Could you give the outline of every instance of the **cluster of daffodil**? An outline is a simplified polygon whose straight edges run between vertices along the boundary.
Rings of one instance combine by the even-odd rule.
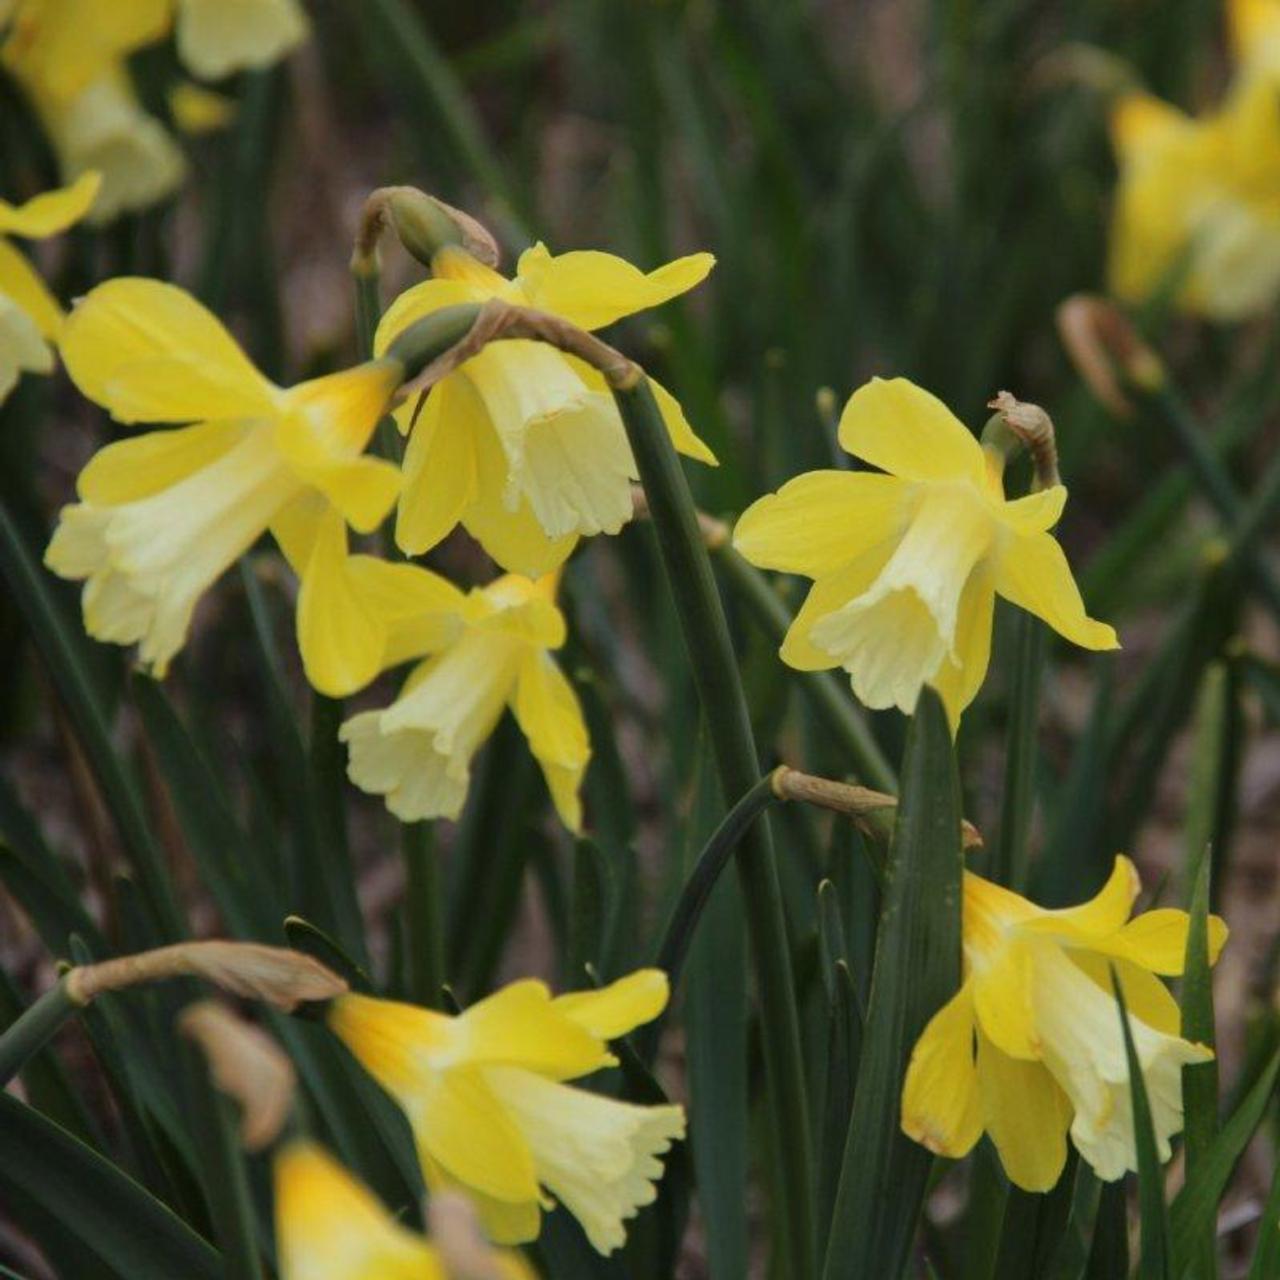
[[[122,424],[176,424],[104,447],[80,473],[77,502],[63,510],[45,561],[59,576],[82,581],[85,627],[98,639],[131,646],[158,678],[186,642],[196,604],[228,567],[269,531],[298,578],[297,639],[306,676],[320,692],[344,698],[389,669],[415,663],[392,705],[355,714],[342,728],[352,780],[406,821],[460,813],[472,757],[510,707],[542,769],[563,824],[581,828],[580,784],[591,752],[577,697],[552,655],[566,642],[566,621],[554,602],[561,568],[581,537],[618,532],[631,517],[636,463],[606,378],[583,359],[529,338],[504,339],[471,352],[419,397],[401,393],[422,369],[412,337],[441,316],[498,298],[588,331],[668,300],[702,281],[713,261],[700,253],[646,274],[606,253],[527,251],[508,280],[453,242],[429,254],[431,276],[393,301],[363,365],[285,389],[264,378],[214,317],[181,289],[152,280],[119,278],[97,287],[73,309],[57,339],[75,385]],[[733,542],[756,565],[814,579],[780,654],[801,671],[842,667],[864,705],[912,712],[924,685],[940,691],[954,730],[987,673],[997,594],[1087,649],[1116,648],[1115,631],[1088,616],[1054,529],[1067,500],[1064,486],[1048,482],[1022,498],[1005,497],[1003,448],[980,441],[934,397],[904,379],[873,380],[851,396],[839,424],[839,443],[874,470],[816,472],[797,477],[744,512]],[[920,1038],[904,1083],[902,1125],[914,1139],[958,1157],[988,1130],[1013,1181],[1031,1190],[1050,1188],[1064,1165],[1066,1134],[1103,1179],[1136,1167],[1123,1041],[1107,979],[1113,965],[1128,1001],[1162,1155],[1182,1123],[1180,1068],[1211,1055],[1179,1037],[1176,1008],[1155,975],[1180,972],[1188,922],[1182,912],[1154,911],[1130,920],[1138,877],[1126,859],[1093,903],[1051,912],[974,875],[965,878],[963,986]],[[331,1002],[327,1023],[407,1114],[428,1185],[465,1191],[496,1242],[531,1241],[552,1198],[568,1207],[601,1253],[624,1242],[624,1221],[654,1197],[663,1152],[685,1131],[680,1107],[629,1105],[566,1083],[616,1063],[606,1044],[658,1015],[668,999],[666,976],[650,969],[598,991],[552,998],[541,982],[519,981],[455,1016],[352,993]],[[432,1274],[431,1247],[390,1223],[370,1196],[314,1148],[292,1147],[278,1163],[285,1275]],[[429,552],[460,524],[506,573],[466,592],[422,565],[352,550],[350,536],[372,534],[395,510],[394,540],[407,557]],[[652,387],[671,444],[686,456],[714,463],[673,397]],[[387,412],[409,438],[402,465],[365,451]],[[332,1235],[339,1203],[354,1228]],[[1214,956],[1226,931],[1213,921]]]
[[[1234,78],[1219,106],[1195,118],[1143,91],[1123,93],[1112,110],[1112,135],[1120,171],[1112,237],[1111,286],[1119,299],[1140,303],[1162,288],[1173,288],[1179,306],[1219,321],[1237,320],[1264,312],[1280,294],[1280,85],[1280,4],[1275,0],[1229,0],[1229,19],[1236,64]]]
[[[171,195],[183,181],[187,166],[181,151],[162,123],[144,109],[132,82],[127,61],[132,54],[173,34],[185,69],[202,80],[216,81],[240,69],[266,67],[305,39],[309,25],[299,0],[7,0],[0,4],[0,67],[15,79],[41,123],[56,154],[65,182],[91,171],[101,172],[102,182],[89,216],[96,224],[155,203]],[[194,133],[218,126],[230,118],[230,101],[195,82],[175,84],[169,96],[170,111],[179,127]]]

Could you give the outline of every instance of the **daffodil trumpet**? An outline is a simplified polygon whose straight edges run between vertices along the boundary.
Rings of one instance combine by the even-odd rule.
[[[1169,1159],[1171,1138],[1183,1127],[1182,1067],[1212,1059],[1211,1048],[1181,1038],[1179,1007],[1157,976],[1177,976],[1183,970],[1188,928],[1186,912],[1161,908],[1129,918],[1141,883],[1130,860],[1118,856],[1111,878],[1094,899],[1078,907],[1046,911],[1016,893],[966,872],[963,895],[963,980],[959,992],[930,1020],[912,1054],[902,1092],[902,1130],[935,1152],[955,1159],[967,1154],[984,1131],[991,1136],[1010,1180],[1027,1191],[1043,1192],[1055,1185],[1065,1164],[1067,1136],[1101,1179],[1113,1180],[1137,1168],[1126,1054],[1110,980],[1113,970],[1122,989],[1149,1098],[1159,1158]],[[1222,919],[1209,917],[1209,962],[1215,961],[1228,935]]]

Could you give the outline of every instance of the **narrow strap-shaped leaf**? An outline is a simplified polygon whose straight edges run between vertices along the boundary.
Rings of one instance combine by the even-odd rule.
[[[1207,847],[1202,853],[1195,871],[1191,894],[1184,972],[1180,996],[1182,1037],[1214,1048],[1216,1040],[1208,934],[1211,860]],[[1193,1179],[1212,1144],[1217,1130],[1219,1067],[1216,1057],[1208,1062],[1191,1064],[1183,1067],[1184,1138],[1188,1181]]]
[[[898,1277],[907,1263],[933,1157],[900,1131],[900,1093],[910,1052],[930,1017],[952,996],[960,981],[961,829],[959,786],[950,730],[942,703],[934,690],[923,690],[910,726],[901,775],[901,794],[892,844],[856,1092],[825,1260],[825,1280],[854,1275]]]
[[[124,1280],[223,1280],[219,1257],[213,1247],[132,1179],[57,1125],[11,1096],[0,1094],[0,1126],[5,1136],[0,1145],[0,1188],[36,1198],[56,1220],[59,1228]]]
[[[994,1275],[997,1280],[1039,1280],[1047,1274],[1070,1219],[1076,1185],[1077,1154],[1071,1150],[1059,1181],[1052,1190],[1043,1194],[1028,1193],[1015,1186],[1010,1186],[1005,1202],[1004,1219]]]
[[[185,927],[161,853],[153,837],[135,787],[111,739],[106,716],[83,654],[84,640],[68,625],[23,537],[4,504],[0,502],[0,570],[7,579],[42,660],[52,676],[125,847],[147,893],[149,905],[166,937],[173,941],[185,934]]]
[[[1087,1280],[1128,1280],[1130,1265],[1126,1189],[1124,1179],[1102,1186],[1085,1276]]]
[[[1254,1253],[1246,1280],[1268,1280],[1280,1274],[1280,1162],[1277,1162],[1270,1190],[1262,1212]]]
[[[1129,1079],[1135,1145],[1137,1154],[1140,1227],[1140,1252],[1136,1275],[1138,1280],[1169,1280],[1172,1275],[1169,1221],[1164,1196],[1164,1180],[1157,1149],[1146,1085],[1135,1045],[1122,989],[1113,968],[1112,983],[1122,1028]]]
[[[594,840],[583,838],[575,842],[573,856],[573,885],[569,916],[569,929],[566,968],[572,985],[577,986],[587,965],[599,968],[602,962],[603,941],[611,906],[608,866]]]
[[[1083,1280],[1088,1265],[1091,1241],[1098,1228],[1098,1213],[1103,1185],[1086,1162],[1077,1161],[1074,1195],[1069,1215],[1055,1253],[1044,1272],[1045,1280]]]
[[[1033,813],[1039,697],[1046,643],[1045,626],[1039,619],[1020,609],[1012,622],[1015,638],[1010,717],[1006,737],[1005,770],[999,831],[991,877],[998,883],[1020,891],[1025,890],[1028,860],[1028,841]]]
[[[1219,1203],[1239,1158],[1257,1130],[1275,1093],[1280,1069],[1279,1051],[1271,1060],[1235,1111],[1223,1125],[1213,1143],[1202,1156],[1197,1169],[1176,1196],[1170,1211],[1171,1233],[1178,1276],[1190,1276],[1196,1259],[1195,1246],[1207,1228],[1212,1231]]]
[[[442,879],[439,866],[440,850],[434,846],[432,825],[426,821],[401,824],[401,849],[406,871],[405,902],[404,910],[407,989],[411,999],[428,1007],[439,1008],[440,992],[446,980]]]

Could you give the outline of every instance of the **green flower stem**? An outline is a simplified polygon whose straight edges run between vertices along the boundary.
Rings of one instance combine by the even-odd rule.
[[[65,975],[57,984],[34,1002],[0,1036],[0,1091],[20,1071],[27,1061],[40,1051],[65,1022],[83,1007],[71,996]]]
[[[351,270],[355,296],[355,323],[358,348],[362,359],[372,359],[374,351],[374,340],[381,314],[380,281],[380,266],[376,251],[367,260],[352,259]],[[384,415],[378,425],[376,451],[382,458],[399,463],[404,452],[394,421],[390,415]]]
[[[1006,756],[1000,827],[991,872],[996,882],[1020,891],[1025,888],[1028,866],[1028,840],[1034,804],[1034,774],[1036,758],[1036,729],[1041,680],[1044,664],[1046,635],[1044,625],[1038,618],[1020,610],[1015,620],[1016,641],[1014,658],[1010,721],[1006,738]]]
[[[631,384],[613,388],[645,491],[709,729],[722,788],[727,796],[744,796],[762,781],[737,659],[687,482],[647,380],[641,375]],[[780,1199],[779,1243],[790,1280],[810,1280],[816,1273],[810,1126],[790,949],[772,840],[767,824],[753,824],[738,847],[737,860],[756,971],[773,1148],[781,1163],[776,1182]]]
[[[410,996],[416,1002],[434,1008],[441,1008],[441,991],[445,981],[444,937],[442,897],[437,851],[433,846],[431,826],[422,821],[402,825],[401,845],[406,871],[405,907],[407,934]]]
[[[1172,430],[1184,452],[1195,480],[1229,531],[1238,531],[1248,509],[1247,499],[1238,490],[1180,392],[1166,380],[1158,390],[1139,392],[1139,401],[1146,412],[1158,417]],[[1251,537],[1241,548],[1241,557],[1256,590],[1276,617],[1280,620],[1280,579],[1254,548]]]
[[[829,672],[794,672],[794,677],[828,730],[849,756],[854,774],[866,785],[892,792],[897,790],[897,773],[881,750],[867,723],[838,677]],[[725,539],[712,548],[715,561],[723,579],[748,609],[760,627],[777,643],[781,643],[793,619],[786,606],[766,577],[739,554]]]

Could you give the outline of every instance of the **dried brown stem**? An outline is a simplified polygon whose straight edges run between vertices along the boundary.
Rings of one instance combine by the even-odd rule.
[[[1048,413],[1038,405],[1020,401],[1009,392],[1001,390],[988,404],[1001,418],[1007,427],[1026,449],[1032,460],[1038,487],[1051,488],[1060,483],[1054,424]]]

